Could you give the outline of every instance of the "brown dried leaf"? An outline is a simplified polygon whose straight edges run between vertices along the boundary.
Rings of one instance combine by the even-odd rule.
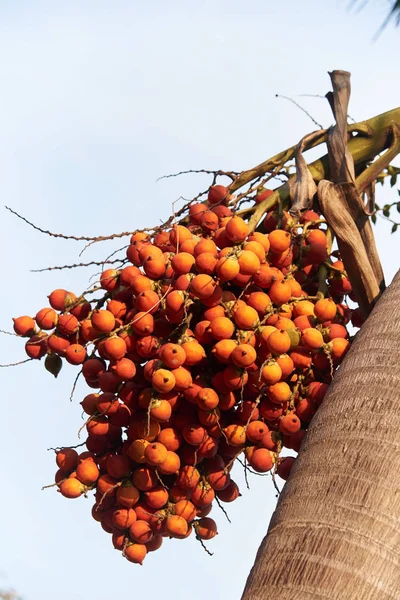
[[[333,230],[337,238],[338,245],[345,269],[349,276],[352,286],[361,309],[364,315],[368,316],[381,293],[376,277],[359,230],[349,207],[357,206],[356,201],[361,202],[360,198],[355,185],[351,183],[336,184],[323,179],[318,186],[318,198],[324,215],[329,225]]]
[[[290,191],[291,203],[292,205],[289,211],[291,215],[297,218],[307,209],[311,207],[313,197],[317,191],[317,187],[309,170],[306,162],[303,156],[303,152],[307,145],[319,138],[326,131],[319,130],[307,135],[301,139],[296,147],[295,154],[296,175],[288,181]]]
[[[359,232],[370,264],[374,273],[377,284],[380,290],[384,292],[385,284],[384,275],[376,245],[371,222],[361,197],[355,186],[349,185],[344,198],[345,205]],[[374,189],[374,184],[371,185]]]
[[[337,185],[333,187],[326,182],[321,182],[318,191],[320,203],[325,217],[337,236],[339,249],[344,263],[362,311],[367,317],[380,292],[385,289],[384,275],[376,248],[372,227],[368,215],[374,202],[374,176],[365,181],[364,189],[368,198],[368,208],[364,205],[360,193],[359,179],[355,183],[354,162],[347,148],[347,120],[350,95],[350,72],[337,70],[330,73],[333,91],[327,94],[336,122],[335,126],[329,131],[327,143],[331,178]]]
[[[374,180],[364,189],[364,194],[366,198],[366,202],[363,206],[364,212],[367,216],[371,216],[375,211],[375,198],[376,180]]]
[[[329,101],[337,124],[329,130],[327,143],[331,177],[332,181],[339,183],[344,182],[354,182],[355,176],[353,159],[347,147],[347,129],[348,107],[351,92],[350,79],[351,74],[346,71],[337,70],[329,73],[332,82],[333,92],[327,95]]]

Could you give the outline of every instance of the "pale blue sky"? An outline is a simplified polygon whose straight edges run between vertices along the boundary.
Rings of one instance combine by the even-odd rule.
[[[190,197],[207,186],[207,179],[194,176],[155,183],[161,174],[192,168],[245,169],[294,143],[315,126],[292,104],[275,98],[276,93],[294,96],[325,126],[331,123],[330,109],[324,100],[296,97],[301,93],[324,94],[330,87],[327,71],[337,68],[351,70],[353,90],[349,114],[360,120],[393,108],[400,102],[400,84],[398,74],[399,32],[390,25],[376,43],[371,42],[384,14],[385,2],[372,2],[358,15],[347,11],[347,0],[328,2],[313,0],[277,2],[253,0],[176,1],[162,2],[48,1],[0,2],[0,194],[3,204],[8,204],[45,228],[77,235],[103,234],[150,225],[169,215],[173,201],[181,195]],[[216,553],[210,559],[195,540],[165,542],[163,549],[149,556],[141,568],[129,564],[112,548],[110,538],[90,516],[91,500],[67,501],[53,490],[41,491],[41,485],[52,482],[56,464],[47,447],[74,443],[81,422],[78,402],[85,392],[81,385],[72,404],[67,400],[76,370],[66,367],[56,382],[36,363],[0,371],[2,398],[0,533],[0,586],[15,586],[26,600],[71,600],[145,597],[160,592],[164,600],[176,600],[190,596],[194,600],[238,599],[276,501],[270,478],[252,477],[250,492],[246,491],[240,471],[237,477],[244,497],[228,507],[232,526],[218,510],[214,510],[221,533],[209,548]],[[41,235],[1,210],[2,290],[0,328],[9,330],[11,317],[35,312],[46,304],[46,296],[53,288],[66,287],[78,292],[85,287],[90,273],[85,270],[37,274],[29,273],[30,269],[76,261],[80,247],[73,242],[57,241]],[[390,236],[390,226],[382,220],[376,230],[378,246],[389,282],[398,267],[399,238]],[[9,337],[0,337],[0,362],[13,362],[23,357],[23,342]],[[396,200],[396,192],[378,187],[378,203]],[[103,257],[113,245],[89,249],[86,259]]]

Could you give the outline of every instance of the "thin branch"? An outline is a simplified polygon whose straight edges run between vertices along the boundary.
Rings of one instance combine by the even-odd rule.
[[[280,98],[286,99],[292,103],[309,117],[315,125],[317,125],[321,130],[325,128],[321,125],[321,124],[317,122],[311,114],[298,103],[290,97],[278,94],[275,94],[275,97]]]
[[[321,99],[326,100],[326,98],[324,95],[314,94],[298,94],[299,97],[308,97]],[[347,116],[349,120],[350,119],[354,124],[356,121],[352,116],[348,114]]]
[[[247,471],[250,470],[247,464],[247,460],[246,455],[244,461],[244,462],[239,459],[239,457],[237,457],[238,462],[243,466],[244,470],[244,474],[246,486],[248,490],[250,490],[250,486],[248,480]]]
[[[127,244],[115,250],[105,259],[107,260],[119,252],[129,247]],[[99,240],[94,240],[92,241],[87,243],[84,247],[79,254],[79,257],[83,254],[85,250],[98,241]]]
[[[4,368],[18,366],[25,363],[29,362],[36,359],[30,358],[14,363],[6,364],[0,364],[0,368]]]
[[[270,472],[259,472],[255,471],[249,467],[246,463],[241,460],[242,459],[237,458],[238,461],[250,474],[262,477],[264,477],[268,476]],[[248,489],[250,489],[249,486]]]
[[[121,263],[125,262],[121,259],[114,259],[116,260],[104,261],[92,261],[88,263],[79,263],[70,265],[56,266],[39,269],[32,270],[29,272],[36,273],[57,270],[71,269],[81,267],[98,266],[102,266],[105,264],[112,264]]]
[[[27,219],[14,210],[7,206],[4,207],[14,215],[29,225],[34,229],[38,231],[51,237],[59,238],[68,240],[81,241],[88,241],[97,239],[93,237],[81,236],[77,236],[67,235],[59,233],[55,233],[48,230],[44,230]]]
[[[299,94],[296,96],[301,97],[310,97],[317,98],[321,99],[326,100],[325,95],[315,94]]]
[[[384,219],[389,222],[395,225],[399,226],[400,224],[400,223],[395,221],[389,217],[387,217],[379,212],[376,212],[377,216]]]
[[[27,219],[14,210],[7,206],[4,206],[7,210],[36,230],[51,237],[64,239],[67,240],[81,241],[94,242],[105,241],[123,237],[131,236],[136,232],[151,232],[155,230],[155,228],[138,229],[134,231],[127,231],[118,233],[114,233],[109,235],[103,236],[79,236],[67,235],[59,233],[51,232],[50,230],[46,230],[36,225],[32,222]]]
[[[77,384],[79,378],[82,373],[82,369],[81,369],[76,376],[73,384],[69,399],[70,401],[71,402],[72,402],[75,391]]]
[[[231,522],[231,521],[226,510],[225,509],[222,505],[220,501],[216,495],[215,499],[217,504],[224,514],[227,519],[230,524]]]
[[[63,450],[67,448],[70,449],[75,449],[83,446],[87,443],[86,442],[82,442],[82,443],[72,446],[63,446],[52,448],[54,447],[47,448],[47,451],[55,451],[55,452]]]
[[[209,556],[213,556],[213,553],[210,551],[208,549],[204,543],[200,536],[196,535],[196,540],[199,541],[202,547]]]
[[[226,176],[234,180],[236,176],[240,174],[240,172],[231,171],[215,170],[200,169],[196,170],[192,169],[191,170],[187,170],[176,173],[161,176],[161,177],[157,178],[157,182],[164,179],[174,178],[186,174],[207,174],[217,176]]]
[[[274,487],[277,492],[277,495],[280,496],[281,492],[277,484],[274,470],[272,470],[271,473],[272,480]]]

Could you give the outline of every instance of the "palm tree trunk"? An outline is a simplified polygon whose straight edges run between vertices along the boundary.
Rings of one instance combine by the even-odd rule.
[[[242,600],[305,600],[317,598],[341,600],[375,600],[400,599],[400,271],[383,295],[355,340],[312,423],[290,477],[284,488],[246,584]]]

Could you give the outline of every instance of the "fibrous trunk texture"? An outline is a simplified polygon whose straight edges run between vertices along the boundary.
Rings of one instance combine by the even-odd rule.
[[[311,425],[289,479],[284,488],[243,593],[242,600],[304,600],[319,598],[334,600],[377,600],[400,599],[400,271],[376,306],[356,338]]]

